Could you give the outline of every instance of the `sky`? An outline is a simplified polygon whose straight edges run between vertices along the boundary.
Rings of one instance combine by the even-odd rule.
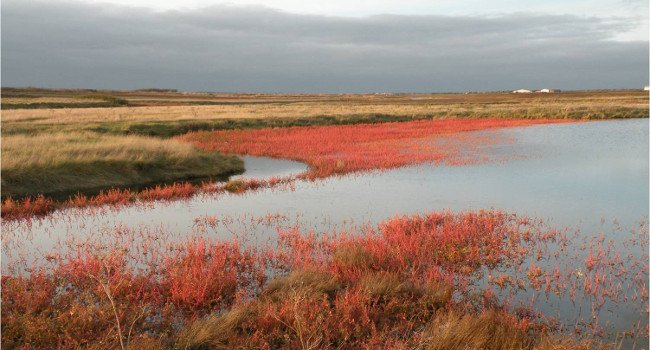
[[[172,88],[186,91],[343,93],[350,92],[443,92],[488,91],[546,87],[564,89],[639,88],[648,84],[648,0],[550,0],[544,1],[516,0],[489,1],[483,0],[389,0],[357,1],[243,0],[226,2],[203,0],[3,0],[1,4],[2,86],[24,86],[113,89]]]

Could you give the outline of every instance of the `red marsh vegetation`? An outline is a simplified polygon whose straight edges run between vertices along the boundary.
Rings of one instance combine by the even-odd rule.
[[[192,143],[204,149],[229,153],[292,159],[307,163],[311,168],[302,178],[314,179],[354,172],[394,168],[408,165],[426,163],[442,163],[450,165],[465,165],[487,160],[477,146],[502,142],[491,137],[464,133],[471,131],[554,123],[565,123],[573,120],[535,119],[444,119],[398,123],[364,124],[340,126],[295,127],[270,129],[236,130],[191,133],[178,137],[184,141]],[[239,193],[249,190],[272,187],[293,182],[291,178],[236,181],[221,185],[181,183],[154,187],[140,191],[133,191],[126,189],[109,189],[95,196],[78,195],[62,202],[41,196],[19,200],[8,198],[2,202],[2,219],[13,220],[42,216],[60,208],[66,208],[111,205],[125,205],[135,201],[170,200],[189,197],[198,192],[218,193],[227,192]]]
[[[647,337],[641,320],[647,318],[648,262],[626,256],[626,247],[647,248],[647,226],[643,225],[623,245],[615,245],[604,238],[574,246],[580,240],[530,219],[496,211],[456,213],[444,212],[396,217],[375,225],[318,233],[299,229],[299,225],[279,225],[277,241],[256,248],[244,243],[244,237],[221,242],[198,238],[180,242],[166,242],[164,233],[118,227],[101,242],[77,238],[56,249],[41,262],[25,270],[18,259],[6,269],[13,272],[2,277],[2,343],[9,348],[167,348],[200,349],[213,348],[306,349],[326,348],[521,349],[601,349],[597,341],[574,341],[561,330],[600,332],[599,315],[616,303],[633,302],[640,322],[626,334]],[[564,296],[580,306],[585,300],[590,311],[569,322],[569,328],[534,311],[534,299],[529,306],[515,303],[514,295],[522,291],[537,298]],[[201,237],[206,230],[233,223],[228,218],[206,217],[198,219],[194,228]],[[285,218],[269,216],[255,220],[247,217],[242,220],[254,224],[276,225]]]
[[[2,203],[2,219],[7,220],[16,220],[36,218],[44,216],[58,209],[73,208],[88,208],[106,206],[117,208],[137,202],[146,203],[157,201],[167,201],[188,198],[197,193],[216,194],[228,193],[240,194],[247,191],[265,188],[274,188],[280,185],[293,188],[293,177],[272,177],[267,179],[256,179],[234,180],[224,183],[204,183],[200,184],[184,183],[176,183],[169,185],[161,185],[138,191],[134,191],[127,189],[113,189],[102,191],[94,196],[89,196],[78,194],[66,200],[58,201],[41,195],[34,198],[28,197],[18,201],[8,197]]]
[[[307,163],[310,167],[307,178],[321,178],[339,174],[378,169],[387,169],[422,163],[443,163],[455,165],[467,164],[481,160],[481,155],[475,146],[499,141],[464,132],[501,128],[518,127],[542,124],[575,122],[571,120],[537,119],[443,119],[398,123],[364,124],[341,126],[320,126],[241,130],[233,131],[206,131],[194,132],[178,137],[184,141],[190,142],[201,148],[229,153],[291,159]],[[449,143],[440,137],[450,135],[458,135],[457,142]]]

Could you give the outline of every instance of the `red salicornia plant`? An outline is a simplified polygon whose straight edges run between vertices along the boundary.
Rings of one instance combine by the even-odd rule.
[[[46,255],[41,261],[21,269],[16,268],[2,277],[2,345],[23,348],[86,347],[163,348],[167,347],[332,348],[420,347],[442,349],[457,346],[515,349],[541,349],[559,347],[557,341],[543,337],[565,326],[513,301],[516,294],[565,297],[578,304],[586,301],[592,310],[581,320],[569,320],[576,330],[599,332],[598,317],[603,307],[632,301],[640,309],[647,308],[647,264],[632,251],[647,248],[647,226],[643,225],[620,246],[603,239],[585,240],[568,236],[565,231],[548,228],[541,222],[495,210],[461,213],[441,212],[392,218],[374,226],[351,227],[322,232],[308,231],[281,214],[255,218],[200,217],[185,241],[168,240],[163,228],[151,231],[118,226],[98,239],[73,239]],[[245,244],[246,236],[224,241],[207,240],[205,233],[220,227],[235,232],[234,224],[277,227],[278,239],[256,246]],[[643,314],[629,334],[643,336]],[[562,340],[565,348],[590,346]]]

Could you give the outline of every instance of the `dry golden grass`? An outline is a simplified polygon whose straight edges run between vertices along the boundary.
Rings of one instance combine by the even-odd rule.
[[[526,96],[509,94],[463,95],[431,95],[404,97],[399,99],[383,98],[359,98],[351,100],[342,100],[307,102],[240,104],[197,106],[167,106],[61,109],[9,110],[3,112],[3,123],[27,122],[38,124],[78,124],[111,122],[148,121],[208,120],[219,119],[284,118],[375,114],[416,116],[421,115],[435,115],[441,117],[466,116],[517,117],[521,118],[542,116],[562,118],[571,116],[571,112],[582,112],[588,117],[589,112],[612,111],[621,108],[639,108],[648,110],[648,94],[630,93],[610,95],[605,93],[574,94],[530,95]]]
[[[67,134],[59,133],[50,135],[42,134],[33,136],[23,135],[10,135],[3,137],[2,142],[2,171],[11,170],[34,166],[54,167],[73,162],[117,161],[134,162],[144,162],[152,159],[165,158],[179,160],[194,156],[197,151],[192,145],[172,140],[166,140],[137,136],[120,136],[85,133]]]
[[[613,346],[590,339],[579,340],[568,336],[558,336],[552,337],[536,335],[532,337],[528,334],[503,321],[502,315],[494,311],[488,311],[478,315],[464,314],[457,311],[451,311],[444,313],[439,313],[423,332],[423,340],[416,348],[424,350],[451,350],[484,349],[519,350],[523,349],[542,350],[613,350]]]
[[[527,335],[501,319],[501,315],[493,311],[487,312],[479,315],[462,314],[454,311],[437,315],[424,331],[423,342],[419,348],[429,350],[454,350],[477,349],[531,349],[531,339]]]
[[[242,163],[234,157],[203,152],[191,145],[173,140],[165,140],[139,136],[116,136],[82,132],[67,134],[9,135],[2,137],[2,196],[19,196],[46,193],[72,192],[116,186],[130,186],[161,181],[171,181],[211,176],[221,176],[242,170]]]

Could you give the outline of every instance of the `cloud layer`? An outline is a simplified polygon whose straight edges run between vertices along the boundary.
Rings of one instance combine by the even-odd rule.
[[[352,18],[289,14],[262,7],[240,7],[218,6],[196,10],[156,12],[148,9],[66,2],[30,2],[11,0],[2,2],[2,86],[86,87],[127,89],[149,87],[164,87],[188,90],[272,92],[343,92],[503,90],[524,87],[554,87],[567,89],[637,87],[648,84],[648,41],[621,42],[611,39],[618,34],[629,30],[633,24],[624,18],[589,18],[567,15],[512,14],[495,17],[401,16],[390,15]]]

